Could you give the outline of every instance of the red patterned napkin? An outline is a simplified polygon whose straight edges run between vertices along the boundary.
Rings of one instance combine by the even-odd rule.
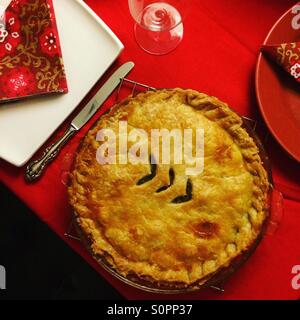
[[[292,43],[285,43],[277,45],[264,45],[262,48],[262,52],[268,56],[275,61],[297,81],[300,82],[300,42],[294,42]]]
[[[0,18],[0,102],[18,99],[34,95],[58,92],[60,93],[68,91],[67,86],[58,34],[53,7],[52,0],[13,0]]]

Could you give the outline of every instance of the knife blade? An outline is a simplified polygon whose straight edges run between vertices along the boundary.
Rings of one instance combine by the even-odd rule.
[[[134,62],[127,62],[117,69],[113,74],[104,84],[101,88],[95,95],[86,105],[73,120],[70,124],[77,130],[78,130],[87,123],[87,122],[95,113],[98,109],[103,103],[110,95],[113,91],[119,84],[122,78],[124,78],[131,70],[134,66]]]
[[[38,179],[42,175],[43,171],[47,164],[54,160],[57,155],[61,149],[71,137],[87,123],[91,118],[99,109],[107,98],[112,94],[115,89],[120,83],[125,76],[131,71],[134,66],[134,62],[126,62],[115,71],[97,92],[84,107],[74,118],[71,123],[69,127],[65,132],[58,140],[48,147],[39,159],[30,162],[26,168],[25,175],[25,180],[28,182],[32,182]]]

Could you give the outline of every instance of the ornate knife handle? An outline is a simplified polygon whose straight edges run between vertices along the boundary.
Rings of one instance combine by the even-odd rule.
[[[58,140],[48,147],[46,149],[42,156],[38,159],[30,162],[27,167],[26,169],[25,176],[25,180],[28,182],[32,182],[38,179],[42,175],[43,171],[47,164],[48,164],[55,159],[61,149],[71,137],[75,134],[77,130],[72,126],[70,126],[65,132],[62,137],[58,139]]]

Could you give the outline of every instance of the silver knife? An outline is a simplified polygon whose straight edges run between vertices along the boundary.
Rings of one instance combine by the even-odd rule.
[[[58,140],[48,147],[40,158],[29,163],[26,169],[25,174],[25,180],[28,182],[32,182],[38,179],[42,175],[43,171],[47,164],[54,160],[57,155],[61,149],[72,136],[85,125],[111,94],[120,83],[122,79],[131,71],[134,66],[134,62],[127,62],[118,68],[110,77],[99,90],[94,96],[78,114],[73,120],[68,128],[63,135]]]

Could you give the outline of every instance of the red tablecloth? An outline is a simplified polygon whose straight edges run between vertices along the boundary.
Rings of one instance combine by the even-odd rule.
[[[231,0],[189,0],[191,9],[185,23],[185,32],[183,41],[175,51],[165,56],[152,56],[142,51],[135,42],[133,34],[133,22],[125,0],[105,1],[87,0],[88,5],[107,23],[125,45],[125,49],[113,68],[128,60],[133,60],[137,65],[129,77],[155,87],[179,87],[194,88],[220,98],[242,114],[247,115],[262,121],[258,111],[254,88],[254,70],[260,46],[270,28],[284,11],[297,2],[290,0],[253,0],[249,1]],[[267,147],[272,161],[275,184],[285,195],[284,206],[285,211],[280,226],[275,234],[266,236],[252,257],[225,285],[225,292],[221,294],[209,289],[200,293],[195,293],[171,297],[182,299],[300,299],[300,290],[294,290],[291,285],[292,275],[291,270],[293,266],[300,263],[300,164],[290,159],[276,142],[269,136]],[[23,178],[24,169],[18,169],[0,160],[0,179],[64,240],[98,270],[100,274],[104,277],[126,297],[130,299],[162,298],[167,296],[159,296],[137,290],[121,283],[102,270],[89,256],[78,241],[66,239],[63,235],[70,221],[70,213],[65,186],[61,182],[67,156],[74,151],[80,139],[90,126],[86,126],[64,149],[57,159],[50,166],[41,180],[35,184],[26,185]],[[106,104],[106,108],[112,103],[111,99]]]

